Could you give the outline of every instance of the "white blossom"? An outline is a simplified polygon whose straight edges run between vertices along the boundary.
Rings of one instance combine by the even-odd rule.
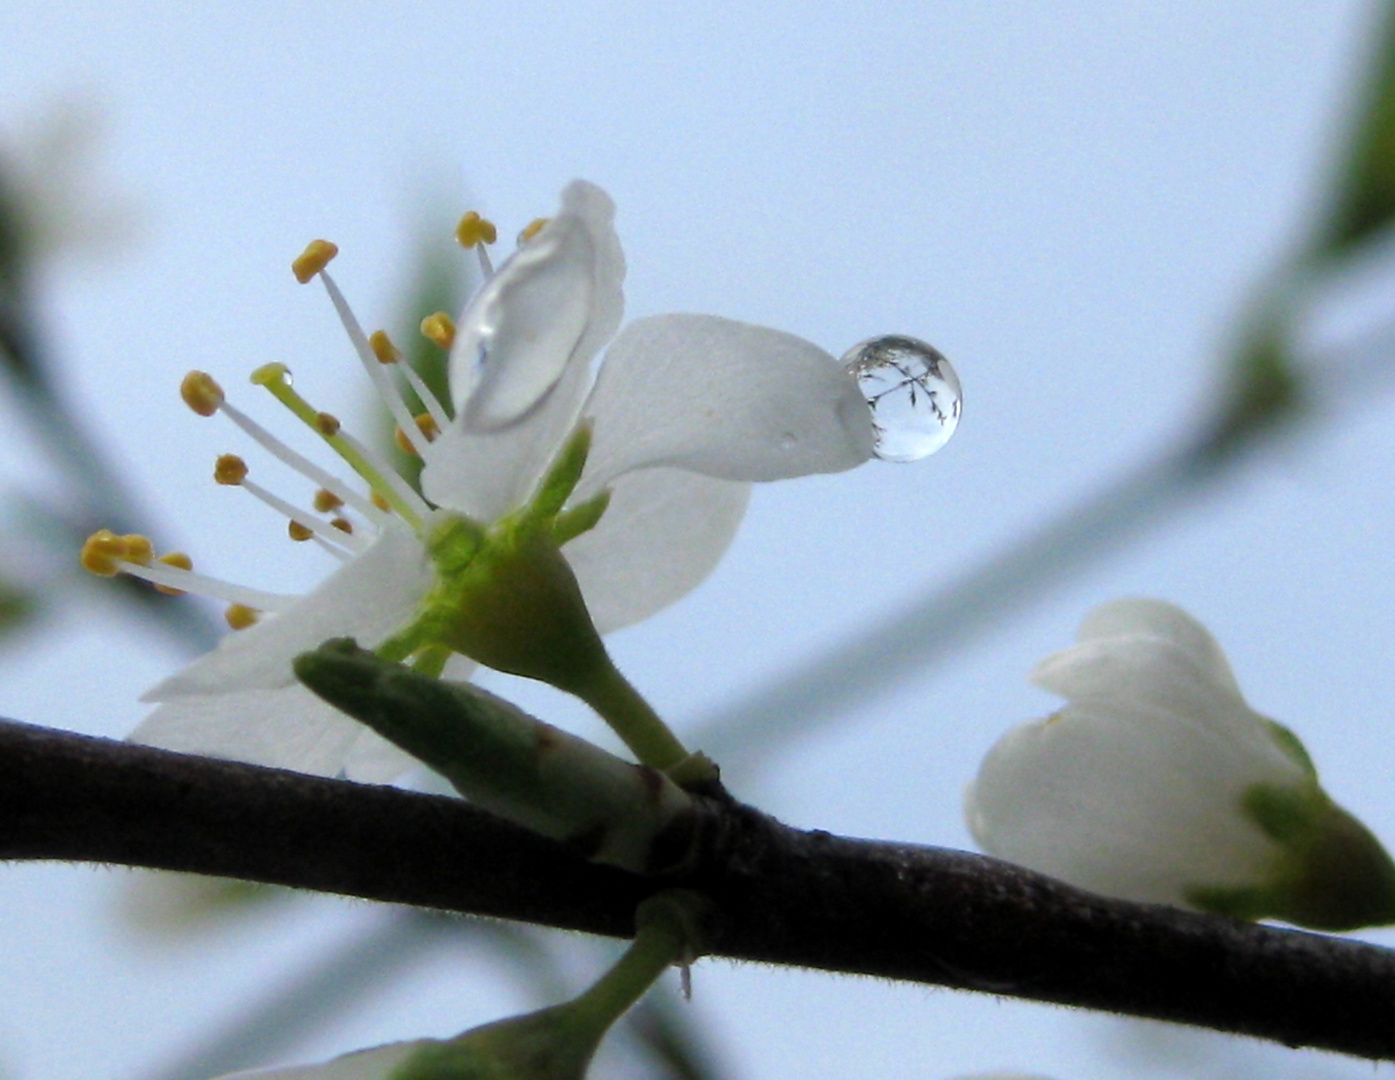
[[[970,830],[984,851],[1103,894],[1334,928],[1390,918],[1395,880],[1389,858],[1368,832],[1324,795],[1306,752],[1294,734],[1248,707],[1220,647],[1200,623],[1173,605],[1150,600],[1121,600],[1098,607],[1084,619],[1076,646],[1049,657],[1032,671],[1033,682],[1070,702],[1053,716],[1009,731],[989,752],[965,800]]]
[[[366,780],[390,779],[410,763],[400,752],[296,685],[288,662],[329,637],[350,636],[372,648],[409,622],[437,577],[424,545],[432,525],[445,512],[488,525],[525,504],[581,419],[594,424],[589,458],[569,505],[581,505],[607,489],[611,499],[599,523],[563,548],[598,630],[609,631],[645,618],[689,592],[709,574],[733,538],[753,482],[848,469],[870,458],[874,444],[870,415],[852,377],[825,351],[790,334],[706,315],[666,315],[637,320],[620,332],[625,264],[613,225],[614,204],[599,187],[577,180],[563,191],[561,210],[484,284],[458,320],[450,368],[453,409],[438,404],[440,433],[431,443],[420,439],[423,501],[392,476],[392,488],[412,513],[368,514],[344,565],[305,597],[257,597],[268,616],[149,691],[145,699],[161,704],[132,737],[153,745]],[[332,281],[322,274],[361,356],[370,348]],[[457,656],[445,673],[464,678],[473,664]],[[593,378],[592,360],[608,341],[604,362]],[[414,431],[398,402],[399,425]],[[364,362],[383,388],[371,357]]]

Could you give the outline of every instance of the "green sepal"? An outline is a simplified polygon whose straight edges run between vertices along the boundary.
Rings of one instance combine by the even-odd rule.
[[[1300,788],[1258,783],[1246,791],[1241,802],[1243,813],[1279,848],[1267,881],[1252,885],[1231,887],[1193,886],[1185,892],[1188,902],[1203,910],[1248,919],[1273,918],[1311,929],[1341,931],[1395,922],[1395,863],[1376,837],[1362,823],[1331,800],[1315,782]]]
[[[1316,767],[1300,738],[1290,729],[1274,720],[1267,720],[1271,734],[1276,744],[1294,763],[1299,765],[1316,785],[1318,779]]]
[[[599,522],[608,508],[612,493],[607,489],[571,508],[565,510],[558,514],[552,523],[551,532],[552,541],[559,547],[594,528]]]
[[[539,521],[550,520],[560,514],[579,482],[590,451],[592,436],[592,424],[585,420],[573,431],[552,463],[534,495],[522,512],[528,518]]]

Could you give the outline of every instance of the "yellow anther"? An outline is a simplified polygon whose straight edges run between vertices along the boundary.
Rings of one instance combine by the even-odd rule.
[[[214,479],[219,485],[235,486],[241,484],[248,474],[248,467],[245,462],[240,456],[233,454],[223,454],[216,459],[214,473]]]
[[[90,572],[100,576],[114,576],[121,572],[119,562],[126,561],[128,545],[125,537],[118,536],[109,530],[103,529],[91,535],[84,543],[80,556],[81,565]]]
[[[305,284],[322,271],[338,253],[338,247],[330,242],[322,240],[313,240],[292,263],[292,270],[298,282]]]
[[[256,609],[240,604],[232,604],[225,610],[224,615],[225,620],[231,629],[236,630],[246,629],[258,622],[262,613]]]
[[[429,341],[443,349],[449,350],[453,342],[455,333],[455,326],[450,316],[443,312],[438,312],[423,319],[420,325],[421,332]]]
[[[121,537],[126,547],[125,561],[141,565],[147,565],[152,561],[154,554],[153,544],[148,537],[138,534],[127,534]]]
[[[463,216],[458,225],[455,234],[457,240],[463,248],[472,249],[481,244],[493,244],[497,239],[497,229],[493,223],[483,218],[476,211],[470,211]]]
[[[520,246],[528,241],[532,240],[549,222],[549,218],[536,218],[525,227],[518,235],[517,242]]]
[[[260,366],[253,370],[249,377],[249,381],[255,385],[265,386],[273,383],[290,382],[290,370],[286,365],[278,362],[272,362]]]
[[[319,489],[315,494],[313,500],[314,509],[321,513],[327,513],[343,505],[343,500],[331,492],[325,489]]]
[[[183,379],[180,389],[182,399],[193,411],[202,416],[210,416],[217,412],[224,399],[222,388],[209,374],[199,371],[191,371]]]
[[[369,345],[378,361],[383,364],[390,364],[397,363],[401,358],[401,354],[383,330],[376,330],[368,337]]]
[[[414,418],[416,426],[427,442],[433,441],[439,434],[439,429],[433,417],[428,413],[421,413]],[[415,447],[407,438],[400,427],[395,429],[395,440],[399,448],[405,453],[413,454],[417,452]]]
[[[314,535],[312,530],[308,527],[295,520],[291,520],[288,524],[288,535],[293,541],[300,542],[308,541]]]
[[[156,561],[177,569],[188,571],[192,570],[192,560],[187,554],[180,552],[172,552],[165,555],[160,556]],[[184,595],[184,591],[166,586],[156,585],[156,590],[167,595],[176,596]]]
[[[375,489],[369,493],[370,501],[379,509],[385,512],[391,512],[391,506],[387,499],[377,491]]]
[[[331,526],[347,534],[352,534],[354,531],[352,523],[348,520],[342,517],[336,517],[330,521]]]
[[[340,431],[341,424],[339,420],[331,414],[326,412],[318,412],[316,416],[315,427],[319,434],[327,437],[336,435]]]

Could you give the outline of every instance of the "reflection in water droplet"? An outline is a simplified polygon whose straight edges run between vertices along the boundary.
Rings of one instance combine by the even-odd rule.
[[[890,335],[865,341],[851,348],[841,360],[855,378],[872,415],[875,434],[874,455],[880,459],[897,462],[913,462],[934,453],[947,443],[957,427],[963,403],[960,382],[950,362],[932,346],[915,338]]]

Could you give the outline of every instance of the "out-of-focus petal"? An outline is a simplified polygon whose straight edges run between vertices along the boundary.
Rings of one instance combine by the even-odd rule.
[[[612,499],[598,527],[565,545],[563,552],[577,577],[595,624],[604,633],[641,620],[684,596],[708,576],[730,544],[749,499],[749,484],[720,480],[681,470],[662,468],[628,472],[612,486]]]
[[[638,320],[628,325],[610,347],[593,392],[583,411],[595,421],[596,433],[587,473],[602,483],[633,468],[668,464],[727,480],[764,481],[849,469],[870,459],[874,434],[870,414],[851,376],[824,350],[791,334],[705,315],[667,315]]]
[[[218,647],[144,694],[141,701],[168,701],[184,695],[200,695],[233,690],[284,687],[295,683],[289,660],[331,637],[351,636],[367,647],[378,644],[411,617],[434,579],[422,543],[410,529],[393,519],[368,550],[344,565],[286,612],[266,618],[250,628],[227,635]]]
[[[539,405],[570,365],[586,365],[618,328],[623,309],[623,257],[614,228],[614,204],[600,188],[583,181],[574,181],[563,191],[560,212],[535,236],[526,242],[479,291],[460,318],[450,358],[451,391],[461,415],[458,423],[469,431],[486,432],[508,427]]]

